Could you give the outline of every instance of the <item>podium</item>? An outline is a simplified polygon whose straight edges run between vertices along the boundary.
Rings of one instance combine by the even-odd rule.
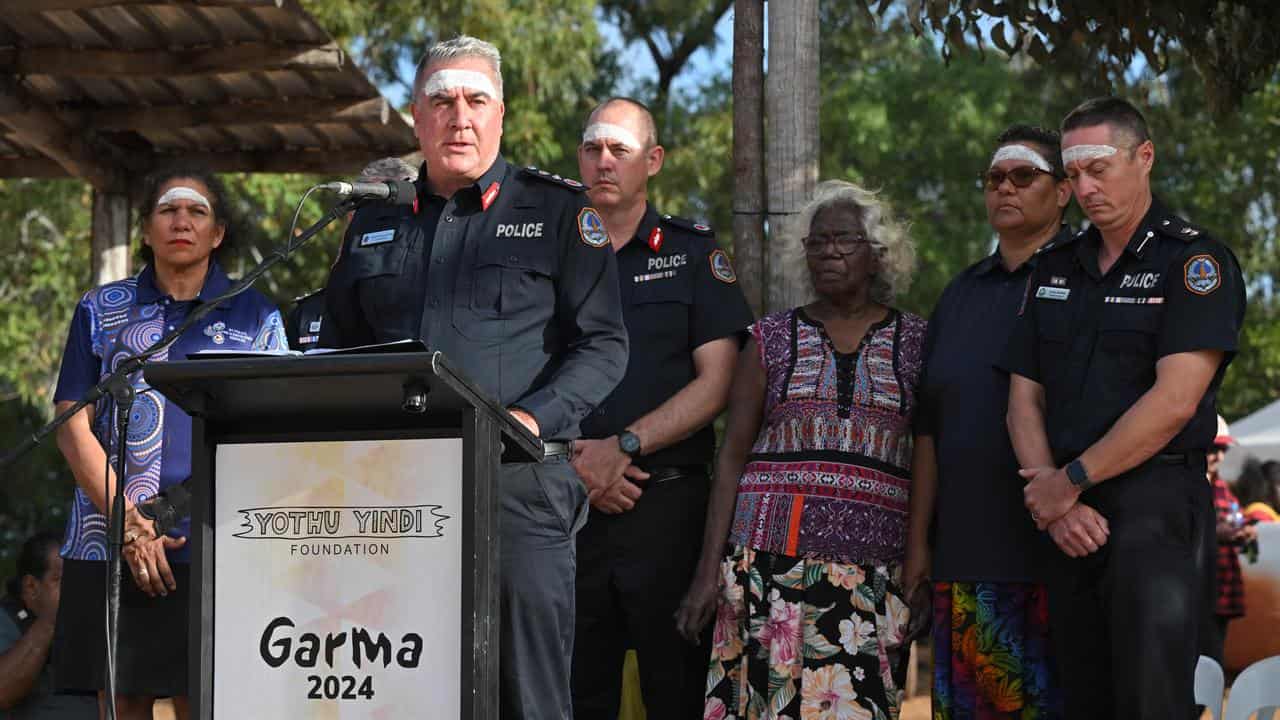
[[[239,718],[498,718],[499,596],[498,462],[541,461],[542,444],[493,400],[484,396],[439,352],[176,360],[146,367],[146,382],[192,415],[192,489],[189,695],[194,717],[204,720]]]

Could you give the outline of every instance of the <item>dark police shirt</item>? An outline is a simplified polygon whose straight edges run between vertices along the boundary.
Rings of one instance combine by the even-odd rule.
[[[418,202],[413,208],[372,206],[359,210],[349,226],[339,259],[329,277],[321,346],[340,347],[418,338],[433,350],[445,353],[479,389],[505,405],[521,407],[537,420],[543,438],[577,437],[579,421],[614,388],[625,370],[628,342],[620,311],[615,259],[599,215],[587,206],[582,184],[530,169],[516,169],[500,157],[480,179],[446,199],[428,193],[424,168],[417,182]]]
[[[1048,439],[1057,465],[1069,462],[1101,438],[1124,412],[1155,384],[1157,360],[1171,354],[1205,350],[1222,350],[1226,355],[1194,415],[1162,452],[1202,451],[1211,446],[1216,433],[1216,393],[1236,348],[1245,308],[1243,281],[1237,259],[1225,245],[1173,214],[1155,200],[1120,257],[1104,276],[1099,270],[1100,233],[1095,227],[1078,234],[1073,240],[1045,251],[1033,274],[1025,309],[1003,360],[1005,369],[1042,384],[1045,390]]]
[[[1010,272],[1005,267],[997,251],[961,272],[944,290],[929,321],[916,421],[916,433],[934,438],[938,469],[932,578],[939,581],[1035,582],[1045,581],[1046,564],[1055,556],[1053,544],[1046,534],[1039,532],[1024,507],[1019,466],[1005,427],[1009,376],[996,367],[1012,333],[1031,273],[1040,258],[1034,256]],[[1050,242],[1062,242],[1072,236],[1065,225]]]
[[[289,347],[293,350],[304,352],[319,346],[320,333],[323,327],[325,303],[325,294],[323,288],[295,299],[293,307],[288,312],[285,325]]]
[[[692,351],[708,342],[735,335],[740,345],[753,318],[728,258],[718,246],[711,228],[667,215],[662,216],[649,204],[634,237],[616,253],[625,323],[632,343],[625,377],[610,396],[581,423],[584,437],[599,438],[613,436],[672,397],[696,377]],[[714,447],[714,431],[710,424],[683,441],[641,457],[637,464],[643,468],[710,463]]]

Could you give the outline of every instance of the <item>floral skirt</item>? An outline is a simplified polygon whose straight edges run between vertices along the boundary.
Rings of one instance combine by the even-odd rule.
[[[934,610],[933,633],[934,653],[933,720],[1006,718],[1037,719],[1062,717],[1062,699],[1050,650],[1047,593],[1043,585],[1026,583],[944,582],[934,584],[933,605]]]
[[[898,717],[909,652],[903,643],[909,612],[899,585],[899,564],[870,566],[782,556],[738,546],[721,565],[722,576],[708,676],[704,720],[891,720]]]

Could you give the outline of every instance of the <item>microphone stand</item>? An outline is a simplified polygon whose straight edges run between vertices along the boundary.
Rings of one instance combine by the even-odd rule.
[[[73,406],[27,438],[0,458],[0,473],[44,440],[50,434],[87,406],[106,396],[111,396],[116,405],[117,465],[115,490],[108,506],[106,515],[109,537],[109,564],[107,582],[106,673],[107,715],[110,720],[117,718],[115,705],[118,620],[122,574],[121,561],[123,545],[128,420],[135,394],[129,377],[142,369],[145,363],[177,341],[186,330],[193,326],[220,304],[244,292],[259,278],[318,233],[331,222],[359,206],[365,198],[349,197],[337,203],[319,220],[304,230],[296,239],[287,238],[284,249],[272,252],[224,293],[193,308],[184,321],[143,351],[123,360],[116,369],[83,395]]]

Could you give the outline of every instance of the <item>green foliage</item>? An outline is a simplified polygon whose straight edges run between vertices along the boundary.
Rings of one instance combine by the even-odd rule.
[[[1161,73],[1176,65],[1181,58],[1198,70],[1209,106],[1220,115],[1231,114],[1246,95],[1259,89],[1269,81],[1280,57],[1280,37],[1273,31],[1280,19],[1280,6],[1270,0],[1225,1],[1219,0],[928,0],[914,0],[908,4],[908,17],[918,34],[928,28],[942,37],[944,56],[970,46],[982,51],[988,42],[1010,57],[1028,56],[1041,65],[1059,65],[1077,55],[1086,38],[1092,55],[1115,76],[1121,76],[1140,58]],[[889,0],[862,0],[866,8],[875,5],[882,14],[890,4]]]

